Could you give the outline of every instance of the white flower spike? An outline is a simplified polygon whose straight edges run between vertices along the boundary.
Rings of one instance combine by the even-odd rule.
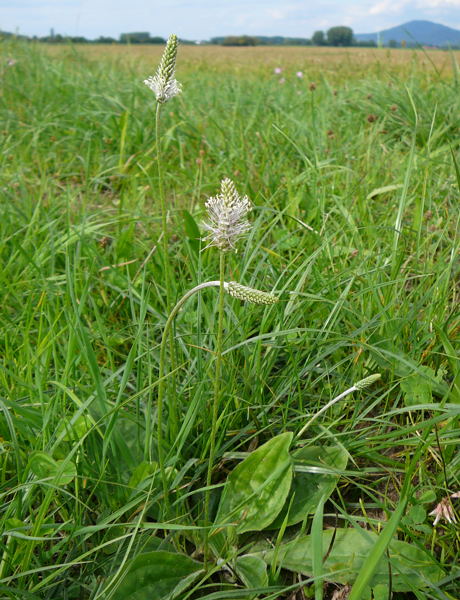
[[[173,34],[168,38],[167,43],[157,70],[156,74],[147,78],[144,82],[155,94],[158,103],[164,103],[171,99],[180,93],[182,88],[175,78],[175,72],[178,42],[177,36]]]
[[[247,213],[253,208],[247,196],[240,197],[233,182],[226,177],[221,183],[221,192],[218,196],[209,198],[205,204],[208,212],[209,219],[209,223],[203,223],[203,226],[210,234],[205,238],[211,241],[208,246],[216,246],[222,251],[236,251],[235,242],[250,229],[250,225],[246,218]]]

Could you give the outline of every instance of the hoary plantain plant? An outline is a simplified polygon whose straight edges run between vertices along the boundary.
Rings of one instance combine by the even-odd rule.
[[[379,374],[371,375],[357,382],[313,414],[296,434],[288,430],[273,437],[252,452],[237,454],[243,459],[228,475],[224,484],[213,484],[213,467],[215,463],[221,393],[225,294],[251,303],[271,305],[279,300],[274,294],[260,291],[226,279],[226,255],[236,251],[239,239],[251,229],[247,217],[252,207],[248,198],[239,195],[232,180],[226,178],[221,183],[220,193],[206,202],[209,221],[203,225],[207,232],[208,247],[213,246],[219,250],[219,279],[202,282],[191,289],[171,308],[170,285],[167,281],[167,305],[170,311],[161,337],[157,405],[157,442],[158,464],[163,491],[162,523],[152,524],[152,528],[169,530],[177,528],[191,533],[181,551],[171,545],[139,554],[118,569],[107,587],[114,598],[193,598],[206,587],[208,581],[221,581],[221,592],[210,592],[209,599],[237,597],[252,598],[277,598],[279,590],[289,590],[280,576],[281,569],[309,578],[291,586],[294,592],[309,583],[315,600],[323,599],[325,580],[343,587],[343,595],[351,592],[354,599],[386,598],[391,591],[408,592],[433,587],[444,575],[442,570],[429,562],[424,549],[394,539],[394,534],[408,498],[403,493],[397,509],[381,535],[363,528],[350,519],[332,528],[325,528],[323,509],[347,467],[350,455],[338,441],[322,445],[302,438],[323,413],[352,393],[368,387],[380,378]],[[175,469],[163,432],[165,414],[175,413],[175,392],[167,387],[169,372],[174,371],[173,324],[182,307],[192,296],[210,287],[218,288],[216,341],[213,350],[213,390],[206,475],[204,488],[204,518],[199,526],[164,522],[171,518],[171,477]],[[178,39],[171,35],[156,75],[144,81],[155,93],[157,99],[156,124],[157,159],[162,220],[163,256],[166,278],[170,277],[166,230],[167,223],[160,150],[159,120],[161,105],[181,91],[174,77]],[[416,454],[408,466],[403,490],[408,490],[417,462]],[[213,518],[211,512],[211,492],[214,496],[217,509]],[[167,341],[171,343],[171,360],[167,363]],[[311,524],[310,535],[304,534],[309,520]]]
[[[199,542],[193,553],[198,558],[203,550],[207,553],[204,563],[181,552],[158,550],[140,554],[125,566],[114,583],[114,599],[120,600],[134,594],[136,598],[147,598],[153,594],[159,598],[193,598],[209,578],[220,574],[238,597],[251,598],[276,598],[278,592],[288,590],[280,575],[281,569],[306,576],[291,590],[312,588],[315,599],[323,598],[323,585],[325,581],[334,583],[348,593],[355,586],[363,600],[387,598],[389,591],[408,592],[433,588],[444,575],[443,570],[427,561],[427,551],[412,544],[395,540],[392,528],[401,516],[406,499],[401,498],[401,509],[388,524],[386,536],[365,529],[352,521],[348,527],[323,528],[323,506],[334,490],[348,463],[348,452],[338,444],[319,447],[307,441],[302,446],[295,445],[293,432],[284,432],[274,437],[244,458],[228,475],[220,497],[215,518],[211,526],[195,529],[195,539]],[[249,296],[260,302],[273,303],[272,295],[224,282],[224,291],[244,300]],[[330,407],[352,393],[371,385],[381,377],[376,374],[358,382],[330,402]],[[207,287],[221,286],[219,281],[202,283],[186,294],[171,313],[171,321],[189,296]],[[404,488],[408,490],[421,450],[413,456],[408,468]],[[208,598],[230,598],[234,595],[227,590],[226,595],[212,594]],[[312,516],[311,534],[305,535],[306,522]],[[313,418],[298,433],[296,440],[313,424]],[[299,526],[287,536],[286,527],[294,525]],[[242,585],[247,591],[242,595]]]
[[[273,304],[278,300],[275,295],[247,287],[236,282],[225,282],[225,256],[227,252],[236,251],[236,241],[251,228],[245,216],[252,209],[248,197],[240,197],[233,182],[226,177],[221,183],[221,193],[215,197],[210,197],[206,203],[210,222],[203,225],[208,232],[209,246],[216,246],[220,251],[220,280],[201,283],[186,293],[177,303],[171,312],[164,328],[160,349],[159,383],[157,408],[158,414],[157,426],[158,458],[165,495],[165,508],[169,506],[167,475],[164,457],[163,424],[163,412],[166,382],[166,342],[169,336],[173,322],[180,309],[189,298],[205,288],[219,287],[218,314],[218,321],[216,339],[214,377],[214,393],[212,407],[212,417],[210,437],[210,447],[206,483],[207,490],[205,496],[205,522],[209,524],[209,508],[212,467],[214,461],[221,376],[223,318],[224,320],[224,297],[226,293],[241,300],[258,304]]]

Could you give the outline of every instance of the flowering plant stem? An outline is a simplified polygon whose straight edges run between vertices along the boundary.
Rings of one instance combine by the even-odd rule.
[[[316,419],[322,414],[327,411],[330,407],[350,394],[356,391],[363,389],[367,387],[376,381],[381,378],[380,374],[373,374],[359,381],[349,388],[331,400],[321,409],[314,415],[308,421],[297,434],[295,438],[300,438]]]
[[[165,466],[163,436],[163,408],[165,395],[166,365],[166,346],[171,332],[174,319],[185,302],[193,295],[203,289],[210,287],[219,287],[218,324],[218,329],[216,347],[216,364],[214,386],[214,397],[212,415],[210,458],[207,477],[208,486],[211,480],[212,468],[215,451],[215,439],[217,432],[217,420],[220,390],[220,377],[222,357],[224,300],[225,293],[244,301],[259,304],[273,304],[278,300],[273,294],[247,287],[234,282],[224,282],[225,258],[222,252],[220,260],[220,280],[215,280],[202,283],[189,290],[176,304],[168,316],[163,332],[160,347],[160,354],[157,403],[157,426],[158,460],[163,481],[166,508],[169,504],[167,480],[165,472]],[[205,513],[209,514],[209,494],[206,495]],[[149,428],[148,433],[151,438]]]
[[[162,258],[166,289],[166,313],[170,312],[172,304],[171,275],[171,267],[169,259],[168,247],[167,224],[167,211],[164,190],[160,127],[161,105],[158,101],[156,107],[155,130],[156,146],[158,177],[158,188],[160,203],[161,213],[162,233],[161,237],[162,245]],[[169,335],[171,370],[173,373],[172,380],[167,384],[170,389],[170,417],[171,433],[173,438],[177,432],[177,422],[175,373],[175,350],[172,328]]]
[[[219,291],[218,318],[217,335],[215,355],[214,384],[214,395],[213,400],[210,444],[209,459],[207,473],[205,499],[205,520],[207,525],[209,522],[210,489],[211,484],[213,464],[215,455],[215,449],[217,430],[217,421],[220,393],[222,357],[223,326],[224,310],[224,301],[225,289],[224,285],[225,263],[225,253],[220,251],[220,268]]]
[[[344,398],[358,389],[355,385],[346,390],[336,397],[331,400],[322,408],[314,415],[308,421],[298,433],[296,437],[300,438],[311,425],[319,416],[325,412],[332,406],[336,403]]]
[[[164,263],[168,263],[165,267],[165,271],[169,271],[169,261],[167,259],[167,239],[166,235],[167,221],[167,214],[164,194],[163,177],[162,162],[160,140],[161,139],[160,132],[160,124],[161,104],[157,102],[156,108],[155,129],[158,177],[158,187],[161,211],[163,238],[162,242],[164,255],[163,258]],[[167,292],[167,301],[170,302],[170,283],[168,277],[166,282]]]
[[[159,378],[158,383],[157,412],[157,449],[159,466],[163,483],[165,509],[169,507],[168,488],[168,484],[165,471],[165,465],[163,435],[163,409],[165,393],[166,371],[166,348],[168,339],[170,340],[173,322],[179,311],[186,301],[193,295],[203,289],[209,287],[223,287],[223,281],[210,281],[199,284],[187,292],[176,304],[170,313],[166,322],[163,332],[160,347]]]

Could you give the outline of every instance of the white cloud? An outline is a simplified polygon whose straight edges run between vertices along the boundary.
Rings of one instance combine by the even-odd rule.
[[[369,8],[369,14],[374,15],[382,15],[399,14],[403,12],[407,9],[418,10],[424,10],[450,8],[460,7],[460,0],[416,0],[416,2],[412,2],[409,0],[401,0],[397,1],[393,0],[382,0]]]
[[[394,0],[383,0],[370,8],[368,14],[375,15],[398,14],[402,12],[404,7],[405,7],[406,1],[394,2]]]
[[[440,8],[447,7],[445,8],[456,7],[460,7],[460,0],[419,0],[417,4],[419,6],[422,8]]]
[[[286,14],[282,11],[278,9],[268,9],[267,12],[268,16],[275,20],[281,20],[285,18]]]
[[[0,0],[1,16],[0,30],[13,31],[18,27],[21,33],[46,35],[52,26],[56,32],[91,37],[102,35],[118,36],[120,32],[142,30],[165,37],[173,30],[182,37],[193,39],[204,39],[215,36],[245,33],[251,35],[282,35],[296,37],[309,37],[317,29],[326,30],[332,26],[345,24],[351,26],[355,32],[376,31],[416,19],[428,19],[459,28],[460,0],[347,0],[325,0],[313,2],[301,0],[218,0],[128,0],[46,0]]]

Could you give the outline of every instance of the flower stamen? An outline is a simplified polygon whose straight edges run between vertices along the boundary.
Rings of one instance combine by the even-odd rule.
[[[164,103],[180,93],[182,88],[175,78],[175,72],[178,42],[177,36],[172,33],[169,37],[159,65],[156,74],[147,78],[144,82],[155,94],[158,103]]]
[[[228,177],[221,181],[221,193],[217,196],[209,198],[205,204],[208,212],[209,219],[209,223],[203,223],[203,226],[210,234],[205,238],[210,241],[207,247],[212,246],[216,246],[222,251],[236,251],[235,242],[250,229],[250,225],[246,218],[247,213],[253,208],[247,196],[240,197],[233,182]]]

